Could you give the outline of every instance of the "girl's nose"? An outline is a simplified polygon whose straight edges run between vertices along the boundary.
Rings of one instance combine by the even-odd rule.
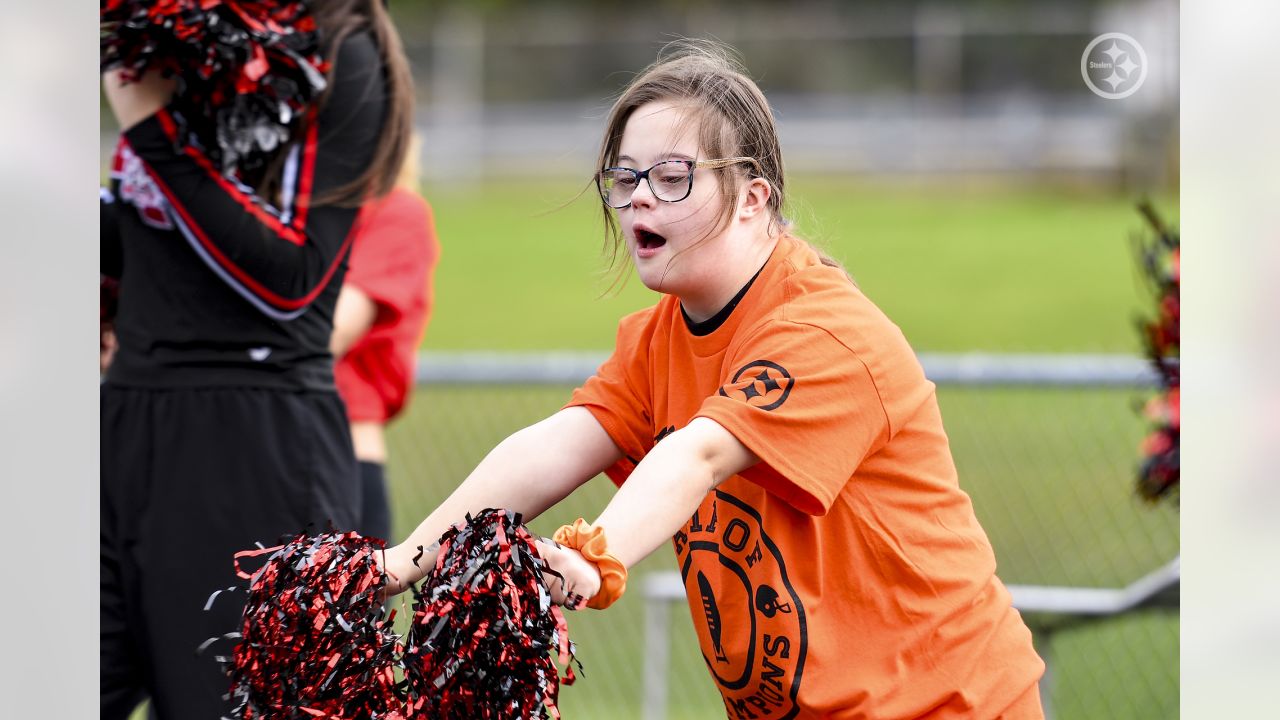
[[[651,208],[656,204],[657,200],[654,195],[647,176],[644,180],[638,183],[630,199],[632,207],[640,207]]]

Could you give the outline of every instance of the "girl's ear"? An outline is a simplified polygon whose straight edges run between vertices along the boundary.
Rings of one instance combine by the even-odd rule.
[[[758,177],[751,179],[742,186],[739,197],[737,217],[742,220],[750,220],[768,211],[768,202],[773,191],[767,180]]]

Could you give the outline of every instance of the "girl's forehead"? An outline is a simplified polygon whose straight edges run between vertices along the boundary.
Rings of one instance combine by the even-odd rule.
[[[654,101],[638,107],[627,120],[619,147],[619,155],[642,160],[671,155],[684,155],[697,158],[700,150],[700,124],[698,114],[687,104],[679,104],[666,101]]]

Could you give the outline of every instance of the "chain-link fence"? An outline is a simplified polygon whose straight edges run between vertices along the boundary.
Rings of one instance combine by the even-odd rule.
[[[939,384],[939,399],[960,477],[995,548],[1001,579],[1010,584],[1120,588],[1165,564],[1179,552],[1178,514],[1172,506],[1146,506],[1133,492],[1134,470],[1144,426],[1135,409],[1150,379],[1140,361],[1125,357],[922,357],[929,376]],[[390,430],[390,473],[396,536],[407,534],[505,436],[556,411],[601,358],[593,355],[543,355],[510,359],[476,356],[424,358],[419,374],[427,382],[418,389],[406,414]],[[1028,615],[1028,622],[1055,662],[1051,697],[1055,720],[1111,718],[1170,718],[1178,716],[1178,614],[1150,610],[1085,624],[1066,625],[1063,617]],[[580,682],[562,691],[562,710],[567,718],[641,718],[643,707],[645,597],[639,591],[629,593],[607,612],[580,612],[570,616],[570,628],[586,670]],[[722,718],[726,713],[702,660],[688,612],[676,606],[669,616],[666,718]],[[531,524],[544,535],[580,516],[593,519],[613,495],[613,486],[600,476]],[[673,554],[660,550],[635,568],[630,585],[638,590],[649,573],[675,569]]]

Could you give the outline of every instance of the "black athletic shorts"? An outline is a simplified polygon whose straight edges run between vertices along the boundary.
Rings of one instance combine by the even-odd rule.
[[[394,544],[391,535],[391,525],[388,490],[385,475],[385,466],[381,463],[360,460],[358,463],[362,489],[362,518],[357,530],[366,537],[379,538],[385,540],[389,546]]]
[[[270,390],[253,388],[153,389],[126,388],[105,383],[101,391],[101,719],[124,719],[146,695],[161,720],[218,720],[231,706],[221,699],[230,686],[211,656],[230,652],[230,641],[223,641],[199,657],[196,651],[203,641],[238,629],[247,583],[234,574],[233,554],[260,542],[270,547],[287,534],[355,529],[361,515],[361,489],[343,404],[336,392]],[[206,602],[215,590],[234,586],[240,589],[220,595],[207,612]]]

